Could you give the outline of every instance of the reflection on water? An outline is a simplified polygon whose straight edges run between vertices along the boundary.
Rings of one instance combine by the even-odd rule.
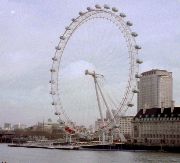
[[[179,163],[180,161],[180,154],[169,153],[151,152],[142,151],[140,152],[118,151],[80,151],[82,150],[77,151],[55,150],[41,149],[19,148],[8,147],[6,144],[0,144],[0,162],[5,161],[9,163],[135,163],[133,162],[142,163]]]

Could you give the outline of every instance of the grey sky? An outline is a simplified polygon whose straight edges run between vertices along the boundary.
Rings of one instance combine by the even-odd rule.
[[[108,4],[111,6],[116,6],[120,10],[127,14],[127,20],[131,20],[134,24],[133,28],[139,35],[137,41],[143,48],[140,55],[144,62],[141,68],[141,72],[147,70],[154,68],[166,69],[173,72],[174,84],[174,98],[177,104],[180,104],[180,78],[179,74],[180,68],[180,0],[153,0],[149,1],[143,0],[116,0],[112,1],[108,0],[99,0],[95,1],[91,0],[33,0],[0,0],[0,80],[0,124],[7,122],[17,123],[19,122],[31,124],[38,121],[42,121],[43,118],[54,117],[51,105],[51,98],[49,95],[49,86],[48,82],[50,78],[49,70],[51,66],[51,59],[55,52],[54,48],[58,43],[60,34],[64,33],[64,27],[70,23],[71,18],[76,17],[79,11],[83,11],[89,6],[93,6],[96,4]],[[85,26],[82,30],[86,30]],[[80,35],[76,37],[80,39]],[[112,32],[115,32],[113,27]]]

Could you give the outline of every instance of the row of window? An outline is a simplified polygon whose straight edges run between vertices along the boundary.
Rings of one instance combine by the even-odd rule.
[[[179,139],[180,137],[180,135],[171,135],[157,134],[141,134],[141,137],[146,138],[175,138]]]
[[[178,114],[178,117],[160,117],[150,118],[151,117],[141,118],[141,115],[140,118],[135,118],[136,121],[161,121],[174,120],[180,120],[180,116]],[[172,114],[172,116],[173,116],[173,115]]]
[[[172,139],[174,140],[170,139],[171,140],[167,139],[145,139],[144,141],[145,143],[149,143],[154,144],[152,143],[159,144],[164,144],[175,145],[179,145],[180,144],[180,140],[178,139]]]

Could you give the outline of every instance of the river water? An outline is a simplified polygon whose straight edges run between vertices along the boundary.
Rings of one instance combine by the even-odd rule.
[[[0,162],[5,161],[8,163],[135,163],[133,162],[142,163],[180,163],[180,154],[176,153],[166,153],[156,152],[138,151],[134,152],[126,151],[85,151],[79,150],[75,151],[71,150],[67,150],[45,149],[38,149],[18,147],[8,147],[7,144],[0,144]]]

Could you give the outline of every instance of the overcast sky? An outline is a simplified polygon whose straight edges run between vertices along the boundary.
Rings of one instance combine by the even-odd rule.
[[[55,119],[51,104],[51,98],[49,94],[50,87],[48,82],[50,78],[50,74],[49,70],[51,66],[52,62],[51,58],[53,57],[55,51],[54,47],[58,44],[60,35],[64,32],[64,27],[71,23],[71,18],[78,16],[78,12],[85,10],[89,6],[93,6],[96,4],[108,4],[113,7],[114,5],[121,11],[127,14],[127,20],[131,20],[134,24],[133,28],[139,35],[137,41],[143,48],[139,56],[145,61],[141,68],[141,72],[155,68],[168,70],[173,72],[174,88],[174,99],[177,105],[180,104],[180,42],[180,0],[150,0],[152,1],[141,0],[67,0],[0,0],[0,86],[0,127],[4,122],[32,124],[47,118],[51,118]],[[71,53],[71,59],[76,57],[72,55],[73,48],[75,49],[79,46],[86,47],[96,51],[97,47],[91,44],[87,47],[86,41],[82,44],[84,40],[88,40],[88,37],[97,36],[93,39],[100,38],[102,35],[97,31],[102,27],[101,22],[96,22],[92,24],[86,25],[76,33],[72,40],[72,44],[69,44],[65,53]],[[106,36],[110,36],[110,40],[115,46],[117,40],[116,29],[107,23],[102,25],[107,25],[107,32]],[[89,63],[85,63],[79,58],[75,66],[82,62],[89,65]],[[110,58],[109,62],[113,64],[117,60]],[[116,67],[113,72],[121,74]],[[64,58],[64,63],[69,63],[68,58]],[[115,56],[116,49],[112,52]],[[135,107],[132,113],[136,112]],[[109,40],[105,37],[104,41]],[[110,46],[110,42],[106,45]],[[74,65],[70,65],[72,69]]]

